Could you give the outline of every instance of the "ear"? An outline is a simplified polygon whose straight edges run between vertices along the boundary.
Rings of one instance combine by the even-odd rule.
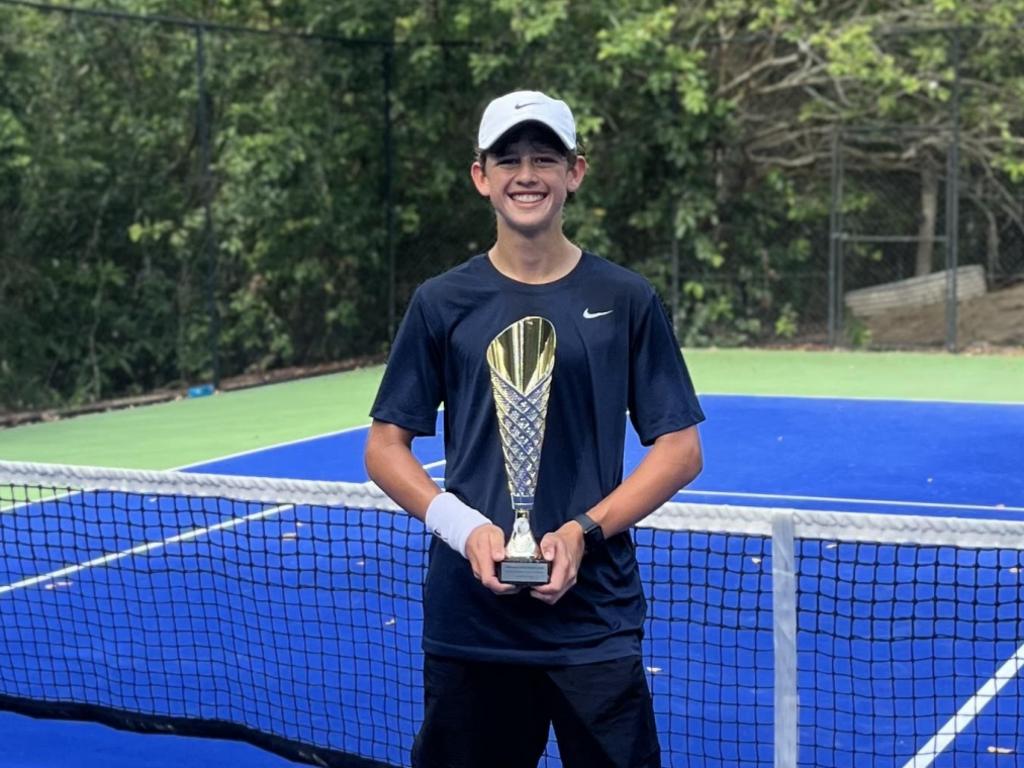
[[[587,163],[585,158],[581,156],[577,156],[574,163],[568,170],[567,183],[567,190],[571,192],[575,192],[579,189],[586,174],[587,168]]]
[[[489,197],[490,193],[490,187],[489,180],[486,175],[484,168],[479,161],[475,161],[471,167],[471,176],[475,186],[481,196],[485,197]]]

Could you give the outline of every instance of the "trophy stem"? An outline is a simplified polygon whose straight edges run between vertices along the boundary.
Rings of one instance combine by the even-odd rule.
[[[498,579],[504,583],[516,584],[522,586],[537,586],[548,583],[550,579],[551,564],[541,558],[539,547],[531,531],[529,519],[529,509],[516,507],[512,534],[506,548],[506,559],[498,564]]]
[[[506,548],[506,555],[511,558],[537,558],[539,548],[531,530],[528,509],[516,509],[516,515],[513,525],[512,533]]]

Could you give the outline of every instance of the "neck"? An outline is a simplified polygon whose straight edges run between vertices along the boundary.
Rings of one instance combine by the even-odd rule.
[[[506,276],[523,283],[540,284],[554,281],[570,273],[581,258],[582,251],[564,236],[560,230],[549,235],[532,237],[508,230],[503,231],[499,221],[498,240],[488,253],[492,265]]]

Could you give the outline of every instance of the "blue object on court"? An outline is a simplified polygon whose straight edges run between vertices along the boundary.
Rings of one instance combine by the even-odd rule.
[[[189,398],[194,398],[208,396],[214,394],[215,388],[213,384],[209,383],[190,387],[187,392]]]

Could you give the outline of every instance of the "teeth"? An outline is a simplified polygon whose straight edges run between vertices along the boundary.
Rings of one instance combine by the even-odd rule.
[[[529,194],[521,194],[513,195],[513,198],[518,201],[525,202],[535,202],[540,200],[544,197],[540,194],[533,193]]]

